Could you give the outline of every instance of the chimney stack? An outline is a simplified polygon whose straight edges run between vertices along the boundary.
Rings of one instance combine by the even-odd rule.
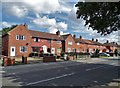
[[[56,33],[56,35],[60,36],[60,32],[59,29]]]
[[[108,39],[106,42],[107,43],[109,43]]]
[[[76,38],[76,35],[74,33],[73,38]]]
[[[82,36],[80,34],[80,39],[82,39]]]
[[[96,39],[96,42],[98,42],[98,39]]]
[[[94,41],[94,38],[92,38],[92,41]]]
[[[25,26],[26,29],[28,29],[28,26],[25,22],[23,26]]]

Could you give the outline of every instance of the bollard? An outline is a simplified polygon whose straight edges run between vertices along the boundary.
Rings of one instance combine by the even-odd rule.
[[[27,57],[22,56],[22,63],[27,64],[28,62],[27,61]]]
[[[15,63],[15,59],[11,59],[11,65],[14,65]]]

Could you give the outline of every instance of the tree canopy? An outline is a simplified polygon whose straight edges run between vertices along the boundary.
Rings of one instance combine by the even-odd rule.
[[[10,27],[6,27],[2,29],[2,35],[5,35],[6,34],[11,30],[17,26],[19,25],[13,25]]]
[[[96,31],[102,35],[106,35],[112,33],[114,31],[116,31],[120,30],[120,2],[79,2],[75,5],[77,8],[77,12],[76,12],[78,20],[80,18],[81,18],[85,20],[85,27],[87,24],[90,29],[90,27],[94,30],[98,30]]]

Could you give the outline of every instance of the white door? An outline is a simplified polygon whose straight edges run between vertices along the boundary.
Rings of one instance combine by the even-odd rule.
[[[55,54],[55,48],[52,48],[51,51],[52,54]]]
[[[15,56],[15,47],[11,47],[10,52],[10,56]]]
[[[42,45],[44,53],[47,53],[47,46],[44,45],[43,47]]]

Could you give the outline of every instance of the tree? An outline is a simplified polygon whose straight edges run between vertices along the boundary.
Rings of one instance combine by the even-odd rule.
[[[99,51],[101,50],[97,49],[96,48],[95,54],[99,54]]]
[[[77,12],[76,12],[78,20],[80,18],[81,18],[85,20],[85,27],[87,24],[89,29],[90,27],[94,30],[98,30],[96,31],[102,35],[106,35],[112,33],[113,31],[117,31],[120,30],[120,2],[79,2],[75,5],[77,8]]]
[[[2,29],[2,35],[4,35],[8,33],[9,31],[13,29],[17,26],[19,25],[12,25],[11,27],[7,27]]]

